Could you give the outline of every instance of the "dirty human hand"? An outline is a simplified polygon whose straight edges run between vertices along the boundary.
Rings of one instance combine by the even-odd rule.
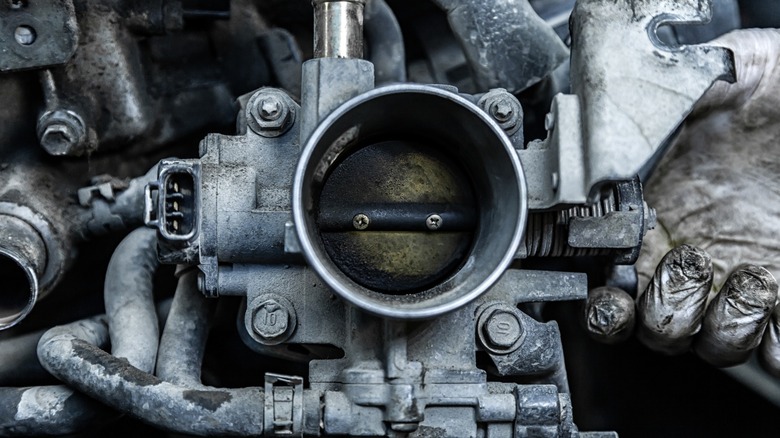
[[[780,377],[780,310],[776,277],[780,274],[780,75],[780,30],[740,30],[722,37],[710,44],[728,47],[735,53],[737,77],[736,84],[716,83],[697,105],[673,147],[645,186],[646,201],[657,210],[658,226],[647,235],[637,267],[640,294],[636,301],[636,314],[626,302],[627,293],[613,288],[601,288],[592,292],[586,305],[586,327],[596,339],[611,341],[627,337],[635,324],[637,337],[651,349],[668,354],[679,354],[691,349],[707,362],[720,367],[732,366],[744,362],[756,347],[766,370]]]

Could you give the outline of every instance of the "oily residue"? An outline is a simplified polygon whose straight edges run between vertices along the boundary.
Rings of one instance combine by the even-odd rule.
[[[218,409],[225,403],[229,402],[232,398],[232,396],[229,392],[223,391],[188,390],[183,393],[184,399],[210,411],[214,412]]]
[[[148,373],[146,373],[132,366],[127,360],[114,357],[94,346],[82,340],[74,340],[72,346],[75,355],[90,364],[102,367],[108,375],[117,376],[133,384],[140,386],[151,386],[160,384],[162,381],[158,378]]]

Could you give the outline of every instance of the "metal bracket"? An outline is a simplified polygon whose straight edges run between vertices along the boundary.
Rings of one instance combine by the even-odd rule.
[[[613,0],[580,0],[572,13],[572,47],[571,74],[573,95],[560,95],[555,98],[547,124],[549,135],[547,140],[519,153],[528,176],[529,192],[534,194],[529,203],[531,209],[549,209],[561,204],[576,205],[596,202],[603,185],[611,182],[629,180],[646,169],[663,153],[681,124],[701,97],[716,80],[735,81],[733,54],[728,49],[704,45],[671,47],[664,45],[656,35],[658,28],[665,24],[706,22],[712,16],[710,1],[694,0],[634,0],[617,2]]]
[[[58,1],[41,1],[19,2],[5,1],[0,4],[0,48],[2,52],[0,59],[0,72],[4,72],[53,66],[66,63],[74,54],[78,46],[78,26],[72,0],[62,0]]]

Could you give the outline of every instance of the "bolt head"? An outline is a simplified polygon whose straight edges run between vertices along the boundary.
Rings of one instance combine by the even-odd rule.
[[[72,111],[68,110],[56,110],[45,113],[38,121],[38,129],[39,141],[41,145],[49,154],[57,156],[67,155],[74,156],[83,154],[87,145],[87,137],[84,123],[80,116]]]
[[[511,103],[506,99],[501,99],[496,102],[491,108],[491,114],[498,122],[503,123],[509,121],[514,115],[514,109]]]
[[[507,349],[512,347],[520,339],[523,334],[523,329],[521,324],[516,315],[510,312],[502,310],[498,310],[491,314],[484,324],[483,328],[485,339],[490,343],[493,348],[498,348]]]
[[[263,89],[254,94],[249,100],[247,110],[247,121],[250,128],[257,134],[267,137],[277,137],[287,132],[294,122],[295,116],[295,105],[293,101],[281,91],[272,89]]]
[[[55,123],[45,128],[40,140],[42,146],[52,155],[67,155],[76,148],[78,147],[79,141],[77,134],[67,124]]]
[[[427,217],[426,222],[426,227],[431,231],[439,229],[442,226],[443,222],[442,217],[437,214],[432,214]]]
[[[277,120],[282,116],[281,105],[282,105],[276,97],[272,96],[261,100],[258,104],[260,108],[260,115],[263,120],[268,121],[272,121]]]
[[[255,311],[252,323],[253,328],[258,335],[263,338],[268,339],[278,338],[287,332],[290,321],[290,316],[285,307],[275,300],[269,299],[260,304]]]

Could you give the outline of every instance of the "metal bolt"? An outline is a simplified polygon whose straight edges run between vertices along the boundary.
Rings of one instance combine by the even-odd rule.
[[[256,334],[265,339],[270,339],[279,338],[287,332],[290,320],[290,316],[285,306],[283,306],[275,300],[269,299],[260,304],[255,311],[252,322],[252,326]]]
[[[512,118],[514,114],[514,110],[512,104],[506,99],[500,99],[492,105],[490,109],[490,113],[498,122],[503,123],[508,121]]]
[[[353,221],[353,225],[356,230],[363,230],[367,229],[370,223],[370,218],[366,215],[361,213],[354,216]]]
[[[516,315],[510,312],[502,310],[498,310],[492,313],[484,324],[483,331],[486,341],[491,344],[490,346],[494,348],[510,348],[519,340],[523,333],[523,329],[521,324]]]
[[[503,89],[494,89],[485,94],[479,99],[478,104],[489,116],[493,118],[506,133],[511,136],[518,132],[522,126],[523,113],[522,107],[517,99],[510,93]]]
[[[435,230],[439,229],[442,225],[443,221],[441,217],[437,214],[430,214],[426,219],[426,227],[430,230]]]
[[[282,114],[281,107],[281,103],[275,96],[270,96],[265,98],[259,102],[260,110],[260,115],[263,120],[268,121],[274,121],[279,119]]]
[[[50,154],[56,156],[70,155],[71,156],[81,155],[84,151],[86,135],[83,120],[74,112],[67,110],[56,110],[45,114],[40,118],[38,128],[39,140],[42,147]]]
[[[65,151],[67,151],[76,140],[76,135],[70,127],[65,124],[53,124],[46,127],[41,139],[41,143],[46,150],[51,152],[54,155],[65,155]]]
[[[280,136],[287,132],[294,123],[295,115],[295,103],[284,92],[273,89],[262,89],[253,95],[248,102],[247,111],[247,118],[248,126],[256,133],[262,136],[271,138]]]
[[[28,46],[34,43],[37,36],[35,31],[32,27],[25,25],[20,25],[15,29],[14,36],[17,43],[24,46]]]

